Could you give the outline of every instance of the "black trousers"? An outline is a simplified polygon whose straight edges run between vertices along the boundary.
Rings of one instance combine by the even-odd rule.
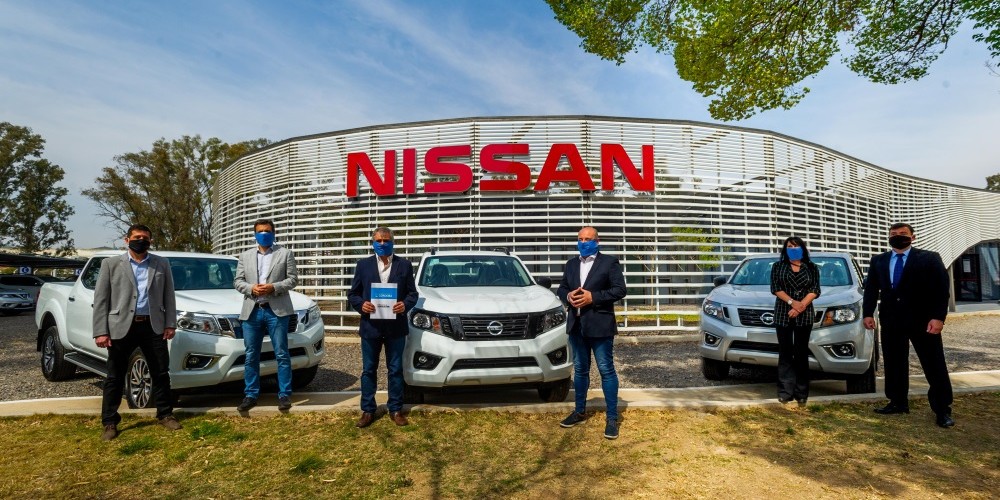
[[[157,409],[156,418],[163,418],[173,414],[169,374],[169,358],[167,342],[161,334],[154,334],[149,321],[133,322],[127,335],[122,339],[113,339],[108,351],[107,367],[108,375],[103,386],[102,425],[117,424],[122,420],[118,411],[122,399],[126,378],[133,375],[127,373],[129,358],[136,348],[140,349],[144,356],[148,365],[152,384],[152,397]]]
[[[804,326],[776,326],[779,350],[778,367],[778,397],[786,399],[808,399],[810,378],[808,354],[809,356],[809,338],[811,334],[812,325]]]
[[[902,328],[888,328],[882,324],[881,341],[885,373],[885,395],[892,403],[902,406],[908,406],[909,375],[909,345],[912,343],[929,386],[928,398],[931,409],[937,414],[951,414],[951,406],[953,399],[953,392],[943,350],[942,336],[938,334],[929,334],[918,329],[910,330]]]

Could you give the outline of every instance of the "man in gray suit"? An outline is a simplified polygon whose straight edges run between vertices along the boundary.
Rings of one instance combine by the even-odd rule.
[[[119,434],[117,426],[122,419],[118,411],[122,397],[129,358],[136,348],[140,349],[147,362],[152,382],[152,394],[157,410],[156,416],[161,424],[169,430],[178,430],[182,427],[173,415],[170,390],[168,340],[174,337],[177,316],[172,275],[168,260],[147,252],[151,242],[151,231],[147,226],[135,224],[129,227],[124,240],[129,250],[121,256],[107,258],[102,263],[94,295],[93,312],[93,334],[97,347],[108,348],[107,369],[108,374],[104,384],[102,410],[103,440],[114,440]]]
[[[257,246],[244,252],[240,256],[234,283],[235,288],[245,296],[240,317],[242,325],[246,354],[244,371],[245,397],[237,409],[243,414],[256,406],[259,393],[260,352],[265,331],[269,335],[278,367],[278,407],[281,412],[291,409],[292,375],[291,361],[288,346],[288,331],[290,316],[295,313],[289,293],[297,284],[298,280],[295,257],[290,250],[274,243],[275,228],[272,220],[260,219],[254,223],[254,232]]]

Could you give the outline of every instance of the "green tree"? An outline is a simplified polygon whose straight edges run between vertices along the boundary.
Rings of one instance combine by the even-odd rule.
[[[986,189],[993,191],[1000,191],[1000,174],[994,174],[994,175],[986,177]]]
[[[75,212],[65,200],[68,190],[57,185],[64,179],[64,169],[42,158],[45,140],[29,128],[2,122],[0,126],[0,244],[16,247],[23,252],[34,253],[48,249],[54,249],[57,255],[69,255],[75,252],[74,243],[66,226],[66,220]]]
[[[847,52],[844,61],[852,71],[874,82],[892,84],[924,77],[931,63],[946,49],[949,39],[965,19],[974,20],[975,40],[986,43],[994,57],[1000,57],[1000,2],[989,0],[780,0],[765,2],[754,0],[546,0],[560,22],[581,37],[584,50],[621,65],[627,55],[645,43],[661,53],[672,53],[679,77],[692,83],[694,90],[711,99],[708,110],[716,120],[741,120],[767,109],[791,109],[810,91],[800,83],[823,69],[837,52]]]
[[[102,216],[123,233],[131,223],[144,223],[152,229],[157,249],[211,252],[211,231],[212,219],[211,204],[213,184],[217,173],[243,155],[267,145],[271,142],[263,138],[229,145],[214,137],[204,141],[197,135],[170,141],[162,139],[155,142],[151,150],[117,156],[113,167],[106,167],[95,181],[95,187],[84,190],[83,194],[97,203]]]

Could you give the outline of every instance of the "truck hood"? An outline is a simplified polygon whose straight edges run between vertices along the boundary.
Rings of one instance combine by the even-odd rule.
[[[239,315],[242,309],[243,295],[234,289],[223,289],[219,290],[188,290],[175,292],[177,312],[199,312],[217,315]],[[299,310],[308,309],[311,305],[311,299],[297,292],[290,292],[294,309]]]
[[[731,285],[727,284],[718,287],[709,294],[707,299],[726,305],[757,307],[774,307],[775,297],[771,294],[769,285]],[[821,287],[821,296],[814,301],[816,307],[825,307],[852,304],[862,299],[862,293],[851,286],[837,286],[835,287]]]
[[[444,288],[418,287],[420,298],[416,306],[425,310],[447,314],[505,314],[541,312],[561,306],[561,302],[551,291],[541,286],[533,285],[525,287],[450,287]]]

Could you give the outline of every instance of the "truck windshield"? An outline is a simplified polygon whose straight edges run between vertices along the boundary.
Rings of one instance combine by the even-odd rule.
[[[771,269],[778,259],[774,258],[759,258],[746,260],[735,272],[729,283],[735,285],[770,285]],[[815,257],[811,259],[819,269],[821,286],[851,286],[850,269],[845,259],[840,257]]]
[[[524,287],[533,284],[527,272],[516,258],[505,256],[469,256],[431,256],[426,258],[420,270],[419,286],[438,287],[504,286]]]
[[[238,261],[234,259],[191,257],[169,257],[169,261],[176,291],[195,290],[234,289],[234,279]]]

